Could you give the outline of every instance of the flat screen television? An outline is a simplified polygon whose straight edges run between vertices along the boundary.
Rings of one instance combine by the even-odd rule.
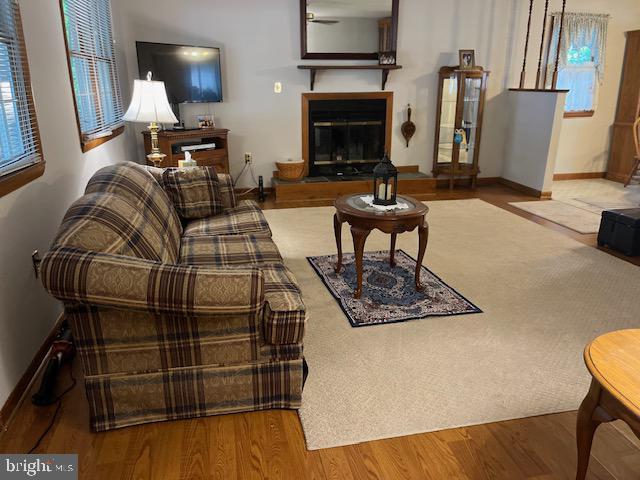
[[[151,71],[155,80],[164,81],[170,104],[222,102],[222,85],[219,48],[143,42],[137,41],[136,46],[140,79],[146,78],[147,72]]]

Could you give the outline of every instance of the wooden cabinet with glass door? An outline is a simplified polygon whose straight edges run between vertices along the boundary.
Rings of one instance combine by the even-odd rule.
[[[434,148],[433,174],[436,178],[440,175],[448,175],[450,188],[454,187],[456,178],[469,178],[470,188],[475,188],[476,179],[479,172],[478,160],[479,156],[483,112],[487,83],[488,71],[484,71],[481,67],[476,67],[472,70],[461,69],[457,67],[441,67],[439,75],[439,87]]]

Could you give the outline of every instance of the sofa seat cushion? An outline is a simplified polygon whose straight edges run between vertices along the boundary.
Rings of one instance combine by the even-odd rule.
[[[265,329],[264,333],[265,341],[272,344],[290,344],[301,343],[303,338],[306,318],[306,308],[303,302],[300,289],[294,276],[286,266],[280,264],[261,267],[264,277],[264,291],[266,304],[264,320]]]
[[[282,258],[275,243],[269,237],[250,234],[246,235],[221,235],[183,238],[180,253],[180,263],[191,265],[208,265],[218,267],[225,267],[237,265],[262,265],[272,263],[282,263]]]
[[[225,235],[250,234],[271,236],[271,231],[262,211],[255,202],[248,200],[241,200],[235,208],[225,210],[222,214],[206,218],[189,221],[184,229],[183,237],[202,236]]]

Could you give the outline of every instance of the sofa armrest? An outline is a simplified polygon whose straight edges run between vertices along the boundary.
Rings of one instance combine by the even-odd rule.
[[[223,204],[225,209],[229,209],[237,207],[237,200],[234,187],[233,182],[231,175],[227,174],[218,173],[217,175],[219,180],[220,190],[221,195]]]
[[[229,314],[257,314],[264,306],[264,276],[258,268],[226,269],[168,264],[133,257],[85,251],[72,248],[61,247],[50,251],[44,257],[41,264],[42,281],[46,290],[59,299],[66,302],[122,309],[131,309],[159,314],[191,316]]]

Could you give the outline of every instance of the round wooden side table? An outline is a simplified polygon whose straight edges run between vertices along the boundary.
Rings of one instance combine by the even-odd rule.
[[[428,238],[428,224],[424,218],[430,209],[421,202],[411,197],[398,195],[397,201],[406,204],[409,208],[384,211],[367,204],[362,198],[366,193],[338,197],[335,202],[334,229],[338,255],[338,260],[335,270],[338,274],[342,267],[342,245],[341,239],[342,223],[347,222],[350,226],[354,246],[357,277],[357,285],[353,298],[360,298],[362,292],[363,258],[364,247],[366,239],[372,230],[376,229],[391,235],[390,265],[395,266],[394,254],[397,234],[412,231],[417,228],[419,239],[419,247],[415,273],[415,286],[418,291],[423,289],[420,280],[422,261],[426,250]]]
[[[602,423],[619,419],[625,421],[636,435],[640,437],[640,328],[607,333],[595,339],[585,348],[584,357],[586,365],[593,378],[587,395],[579,408],[577,422],[577,441],[578,459],[576,480],[582,480],[586,477],[593,437],[598,426]]]

